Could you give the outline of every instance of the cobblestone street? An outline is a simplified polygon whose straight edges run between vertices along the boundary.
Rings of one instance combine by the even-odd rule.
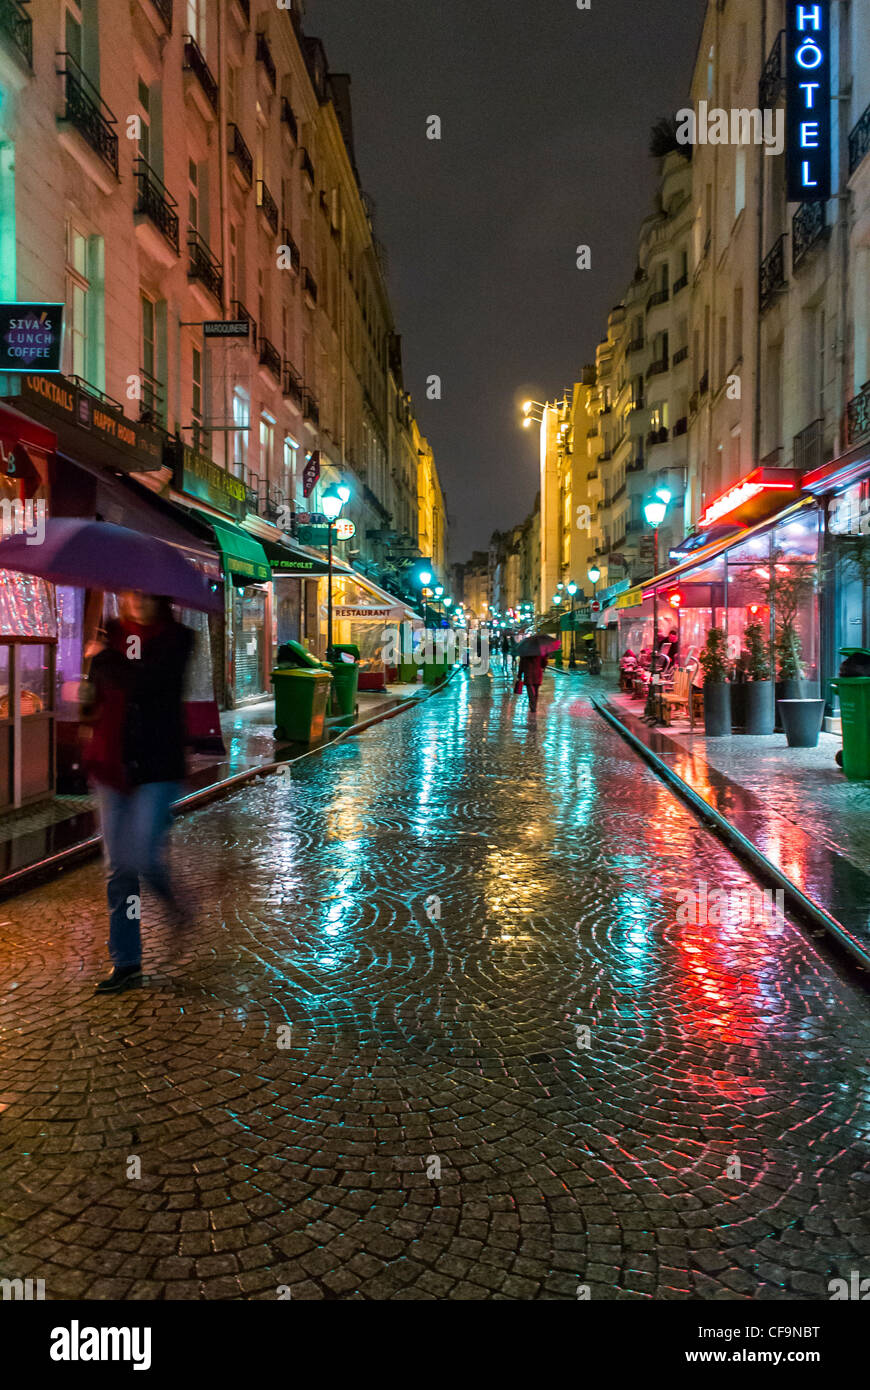
[[[98,863],[0,906],[0,1187],[0,1277],[45,1279],[47,1299],[275,1299],[281,1286],[295,1299],[574,1299],[585,1284],[592,1299],[828,1299],[828,1279],[870,1269],[870,1010],[866,995],[818,954],[809,934],[789,923],[680,924],[677,894],[697,887],[750,888],[750,877],[588,705],[580,678],[547,679],[536,719],[501,672],[473,681],[463,674],[426,704],[178,822],[174,850],[180,879],[196,908],[196,928],[179,944],[146,898],[144,987],[116,997],[91,997],[106,960],[102,875]]]

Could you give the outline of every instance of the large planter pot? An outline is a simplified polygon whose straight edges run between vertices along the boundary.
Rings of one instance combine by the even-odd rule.
[[[784,729],[789,747],[813,748],[817,746],[824,717],[825,702],[821,699],[795,699],[791,700],[779,700],[778,705]]]
[[[774,686],[772,680],[748,682],[745,686],[746,712],[745,730],[748,735],[773,735],[775,724]]]
[[[731,719],[731,688],[729,683],[708,682],[703,686],[705,735],[716,737],[730,735],[732,726]]]
[[[731,683],[731,708],[732,730],[744,732],[747,718],[747,685],[745,681]]]
[[[777,681],[775,687],[776,711],[776,730],[782,730],[783,726],[779,706],[780,701],[791,700],[818,699],[820,695],[820,685],[818,680],[812,680],[801,678],[788,678]]]

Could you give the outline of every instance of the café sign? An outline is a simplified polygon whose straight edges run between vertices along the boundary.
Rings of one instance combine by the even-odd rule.
[[[60,372],[64,305],[59,303],[2,303],[0,307],[0,372],[29,372],[35,367],[41,372],[54,374]]]
[[[786,84],[787,130],[786,155],[788,200],[794,202],[824,201],[831,197],[831,73],[830,0],[817,0],[813,3],[800,3],[796,0],[786,0]]]
[[[163,464],[163,436],[159,431],[127,417],[120,407],[85,390],[64,376],[22,375],[10,378],[11,386],[7,399],[14,399],[29,416],[48,426],[56,434],[58,451],[85,462],[94,462],[123,473],[157,471]]]

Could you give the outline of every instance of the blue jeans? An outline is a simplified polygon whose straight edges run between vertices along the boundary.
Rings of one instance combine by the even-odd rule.
[[[172,805],[180,793],[180,786],[172,781],[142,784],[127,794],[102,785],[96,788],[103,836],[110,924],[109,951],[114,967],[121,968],[141,965],[140,901],[140,878],[165,902],[175,902],[165,857]]]

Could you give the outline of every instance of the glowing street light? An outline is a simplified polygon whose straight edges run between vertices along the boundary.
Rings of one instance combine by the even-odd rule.
[[[343,488],[332,486],[323,492],[320,504],[322,513],[326,516],[328,524],[328,583],[327,606],[327,660],[332,661],[334,657],[333,640],[333,539],[335,525],[346,499],[342,495]]]

